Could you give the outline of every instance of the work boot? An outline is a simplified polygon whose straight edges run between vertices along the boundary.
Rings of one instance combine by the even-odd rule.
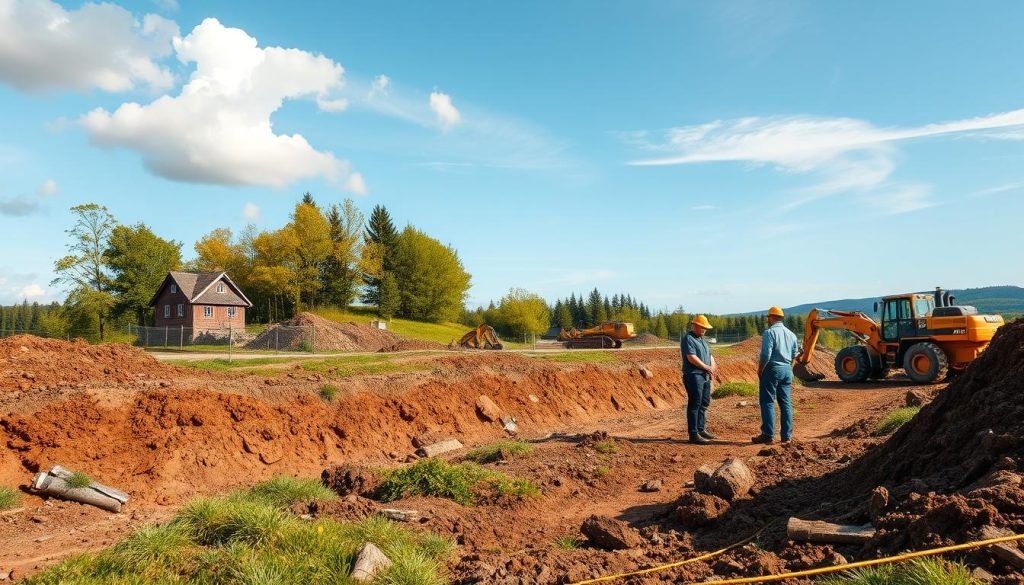
[[[752,437],[751,442],[755,444],[772,444],[774,441],[772,437],[768,437],[760,434]]]
[[[787,445],[792,444],[794,440],[791,438],[786,438],[781,440],[781,444],[783,445]]]
[[[698,434],[705,439],[712,440],[718,439],[717,435],[714,434],[705,430],[701,430]]]
[[[704,445],[710,444],[710,441],[703,437],[699,434],[691,434],[689,438],[689,443],[695,444]]]

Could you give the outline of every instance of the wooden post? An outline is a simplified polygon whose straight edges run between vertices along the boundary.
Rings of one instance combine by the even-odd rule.
[[[869,524],[862,526],[852,526],[835,524],[822,521],[807,521],[792,517],[787,524],[787,535],[790,540],[829,543],[839,543],[860,544],[868,541],[875,535],[876,529]]]

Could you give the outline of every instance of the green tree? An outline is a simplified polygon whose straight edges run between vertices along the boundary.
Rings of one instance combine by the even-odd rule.
[[[451,321],[459,317],[470,283],[470,275],[466,272],[456,251],[408,225],[397,239],[394,272],[402,300],[400,315],[418,320],[434,322]]]
[[[392,272],[385,272],[380,282],[378,309],[378,313],[381,318],[390,320],[399,310],[401,306],[401,299],[396,278]]]
[[[515,337],[524,340],[530,335],[543,333],[548,328],[551,316],[546,302],[539,296],[520,288],[513,288],[500,301],[498,306],[499,316],[501,326]]]
[[[665,339],[669,339],[669,333],[666,321],[663,315],[659,315],[657,319],[657,323],[655,329],[655,335],[661,338]]]
[[[75,224],[66,232],[72,240],[67,246],[70,253],[55,262],[57,276],[52,283],[66,286],[73,291],[67,302],[74,303],[78,309],[95,316],[100,341],[104,341],[106,325],[110,311],[114,304],[114,298],[110,291],[111,281],[106,264],[104,253],[108,247],[111,234],[117,223],[106,207],[93,203],[72,207],[71,211],[76,217]]]
[[[333,249],[329,224],[319,209],[313,204],[302,202],[296,206],[292,216],[292,221],[287,227],[293,231],[298,243],[295,249],[298,259],[298,264],[295,276],[297,292],[296,304],[300,305],[304,296],[306,303],[312,306],[317,305],[317,293],[321,287],[321,273],[323,264],[332,253]]]
[[[116,226],[111,233],[105,259],[113,275],[110,289],[116,294],[114,314],[133,313],[139,326],[146,325],[149,302],[169,271],[178,269],[181,264],[181,243],[157,237],[146,225],[140,223],[134,226]]]
[[[563,303],[562,301],[557,301],[554,314],[554,325],[564,330],[570,330],[573,326],[573,320],[571,312],[567,303]]]
[[[397,249],[397,242],[399,235],[386,208],[377,204],[372,211],[364,235],[364,273],[363,277],[366,287],[362,300],[367,303],[374,305],[379,305],[379,290],[381,282],[381,275],[386,272],[394,272]]]
[[[325,301],[344,309],[355,299],[361,278],[359,262],[361,254],[360,237],[363,227],[364,218],[351,199],[346,199],[341,206],[332,205],[326,217],[328,223],[332,249],[322,266],[321,277]]]

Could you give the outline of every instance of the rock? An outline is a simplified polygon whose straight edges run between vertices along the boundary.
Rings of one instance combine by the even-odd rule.
[[[529,395],[528,396],[529,400],[534,403],[540,403],[540,399],[535,395],[531,394]]]
[[[738,408],[741,408],[749,406],[750,403],[747,401],[740,401],[737,405]]]
[[[693,488],[702,493],[711,493],[711,479],[716,469],[706,464],[701,466],[694,472]]]
[[[645,492],[656,492],[661,490],[663,486],[663,481],[660,479],[652,479],[647,481],[640,487],[640,491]]]
[[[889,503],[889,491],[883,486],[877,486],[872,492],[869,502],[869,516],[873,523],[877,524],[878,519],[883,516]]]
[[[502,416],[500,420],[503,426],[503,428],[508,434],[515,435],[517,432],[517,422],[515,418],[511,416]]]
[[[463,444],[456,439],[450,439],[432,444],[423,446],[419,450],[424,457],[432,457],[452,451],[458,450],[464,448]]]
[[[645,366],[640,366],[639,371],[640,375],[645,379],[652,379],[654,376],[653,372]]]
[[[748,493],[754,484],[754,478],[752,472],[742,460],[735,458],[730,458],[715,471],[711,478],[710,493],[731,501]]]
[[[1018,569],[1024,569],[1024,555],[1014,543],[1007,542],[992,545],[988,548],[994,556]],[[1003,528],[997,528],[991,525],[982,527],[980,531],[980,537],[985,540],[1014,535],[1013,531]]]
[[[685,493],[676,501],[673,513],[677,520],[689,528],[699,528],[708,526],[714,523],[724,515],[730,507],[729,502],[716,496],[691,491]]]
[[[481,417],[491,422],[496,422],[502,417],[502,411],[492,399],[485,395],[480,395],[476,402],[476,411]]]
[[[984,583],[986,582],[990,583],[994,581],[994,576],[990,573],[980,567],[975,567],[971,573],[971,577],[979,581]]]
[[[680,463],[684,461],[686,459],[680,454],[676,454],[671,457],[670,461],[673,463]]]
[[[325,469],[321,475],[321,482],[340,496],[368,494],[376,489],[380,483],[379,477],[366,467],[355,465],[346,464]]]
[[[420,513],[416,510],[407,510],[386,508],[380,510],[380,513],[387,518],[394,521],[403,522],[414,522],[420,520]]]
[[[622,550],[637,547],[643,545],[643,540],[638,531],[624,522],[605,516],[592,515],[584,521],[581,527],[581,533],[587,537],[594,545],[606,550]]]
[[[929,399],[928,395],[921,391],[915,390],[909,390],[905,397],[905,404],[909,407],[919,407],[927,403]]]
[[[358,552],[356,561],[353,570],[351,574],[351,578],[357,581],[367,582],[371,580],[377,572],[387,569],[391,564],[391,560],[377,547],[372,543],[367,542]]]

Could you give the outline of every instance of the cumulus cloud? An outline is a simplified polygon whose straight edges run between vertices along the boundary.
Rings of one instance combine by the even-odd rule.
[[[4,199],[0,199],[0,215],[11,217],[22,217],[31,215],[41,210],[41,206],[38,198],[24,195]]]
[[[40,285],[36,273],[17,273],[5,266],[0,266],[0,304],[8,304],[19,303],[26,299],[39,299],[47,296],[49,292],[45,287]]]
[[[224,27],[217,19],[207,18],[186,37],[173,40],[179,61],[195,64],[195,71],[178,96],[165,95],[148,104],[125,103],[112,113],[100,108],[88,113],[81,120],[92,142],[102,147],[123,147],[141,153],[145,166],[154,174],[177,181],[232,185],[255,185],[281,188],[298,179],[321,177],[340,183],[349,172],[349,163],[312,147],[302,135],[274,134],[270,116],[282,106],[284,100],[315,96],[329,105],[328,94],[342,86],[343,67],[328,58],[296,49],[258,46],[257,40],[241,29]]]
[[[242,212],[242,218],[250,222],[256,222],[260,220],[261,216],[261,209],[255,204],[251,202],[246,202],[243,207]]]
[[[25,299],[31,299],[45,296],[47,292],[44,288],[37,284],[31,284],[24,287],[20,290],[20,296]]]
[[[796,198],[785,207],[791,208],[841,192],[862,192],[866,200],[885,202],[888,197],[897,197],[898,204],[892,207],[902,213],[930,207],[928,186],[922,185],[890,185],[887,180],[895,170],[899,152],[895,144],[907,140],[966,133],[996,134],[1005,139],[1008,132],[1024,130],[1024,109],[974,118],[907,128],[879,128],[865,121],[849,118],[824,118],[804,116],[767,118],[752,117],[733,120],[719,120],[704,124],[669,129],[657,142],[650,142],[646,134],[629,134],[630,141],[663,155],[630,162],[635,165],[672,165],[730,161],[773,166],[787,172],[807,174],[814,173],[818,179],[815,185],[796,192]]]
[[[345,182],[344,189],[345,190],[358,195],[367,195],[369,192],[364,179],[361,173],[352,173]]]
[[[378,96],[387,96],[390,92],[391,79],[387,75],[381,74],[376,77],[372,82],[370,91],[368,97],[371,99]]]
[[[36,195],[39,197],[51,197],[57,195],[59,192],[59,188],[56,182],[52,179],[48,179],[40,184],[36,191]]]
[[[125,9],[113,4],[85,4],[79,9],[70,11],[49,0],[1,0],[0,5],[0,79],[22,90],[35,91],[66,89],[85,91],[95,89],[116,93],[143,86],[158,91],[173,86],[174,77],[168,69],[157,64],[158,60],[170,54],[172,39],[180,33],[174,22],[153,14],[147,14],[140,21]]]
[[[460,123],[461,115],[459,111],[453,104],[450,96],[444,93],[435,91],[430,94],[429,101],[430,108],[435,114],[438,120],[445,129]]]

